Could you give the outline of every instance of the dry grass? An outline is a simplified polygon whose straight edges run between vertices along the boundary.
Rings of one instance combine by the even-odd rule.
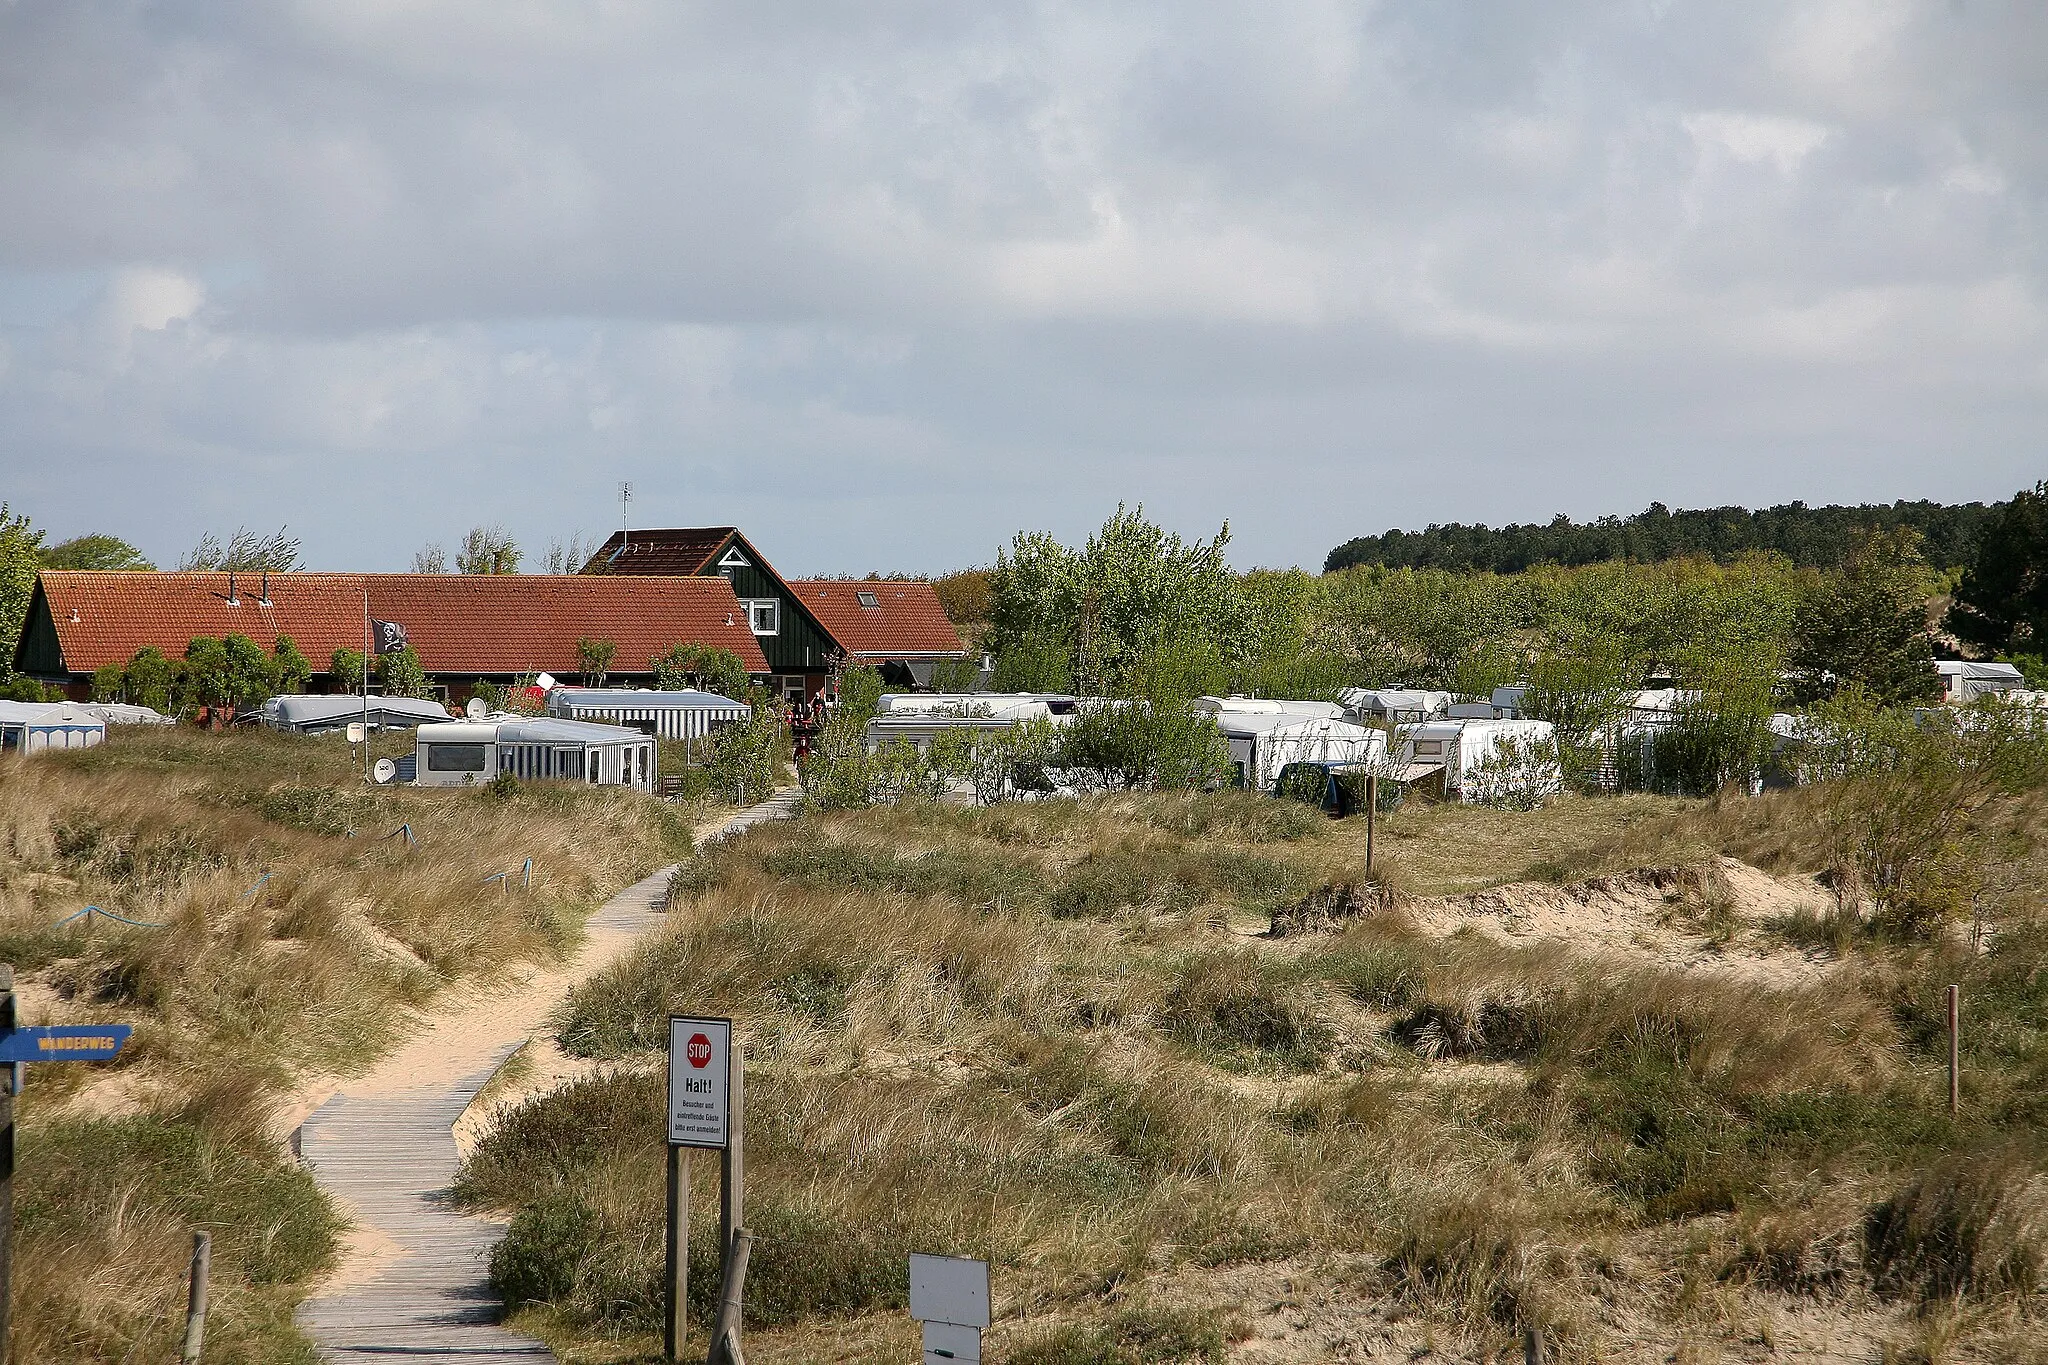
[[[267,1361],[306,1358],[289,1318],[298,1289],[331,1255],[336,1219],[307,1175],[290,1164],[266,1130],[272,1103],[307,1070],[345,1073],[368,1066],[410,1017],[451,984],[490,978],[520,961],[553,959],[577,938],[586,911],[688,846],[685,826],[657,802],[580,788],[444,793],[363,788],[343,744],[260,733],[116,732],[102,748],[11,765],[0,789],[0,953],[18,969],[26,1022],[124,1021],[137,1030],[118,1065],[39,1067],[24,1098],[16,1319],[22,1360],[82,1361],[164,1357],[172,1350],[191,1229],[214,1229],[217,1317],[208,1337],[209,1359]],[[155,928],[67,918],[88,903]],[[531,888],[518,884],[527,857],[536,865]],[[511,887],[483,880],[511,869]]]
[[[1523,1326],[1541,1324],[1571,1359],[1707,1357],[1757,1331],[1759,1294],[1861,1315],[1860,1339],[1879,1340],[1897,1318],[1871,1233],[1892,1206],[1913,1286],[1952,1272],[1970,1235],[2000,1269],[1965,1277],[1964,1342],[2005,1341],[2030,1312],[2031,1195],[1991,1204],[1913,1183],[1964,1134],[1939,1109],[1933,1037],[1906,1003],[1955,964],[1917,949],[1865,943],[1858,973],[1799,989],[1586,953],[1567,941],[1515,947],[1469,933],[1430,938],[1375,900],[1341,934],[1257,935],[1287,897],[1360,880],[1362,829],[1266,820],[1278,803],[1128,798],[981,811],[902,806],[761,829],[682,870],[671,929],[579,992],[558,1022],[567,1044],[622,1068],[611,1078],[533,1100],[506,1118],[469,1169],[470,1198],[518,1213],[507,1256],[562,1272],[528,1312],[559,1346],[641,1358],[652,1319],[659,1192],[640,1171],[655,1169],[662,1022],[670,1010],[732,1012],[750,1046],[750,1191],[777,1235],[751,1355],[808,1360],[822,1341],[872,1341],[901,1298],[902,1253],[918,1248],[991,1256],[1008,1300],[1031,1314],[1006,1337],[1031,1359],[1142,1359],[1113,1325],[1134,1294],[1173,1312],[1228,1313],[1234,1268],[1305,1258],[1335,1277],[1334,1302],[1397,1304],[1432,1350],[1478,1354],[1511,1347]],[[1384,879],[1410,893],[1697,863],[1732,845],[1757,855],[1782,808],[1790,842],[1813,816],[1805,793],[1750,802],[1570,801],[1528,816],[1445,808],[1404,812],[1385,848]],[[2039,1010],[2048,943],[2006,915],[1971,997],[2000,1020]],[[2048,1037],[1992,1024],[2004,1054],[2029,1059],[1967,1128],[1968,1142],[2040,1130],[2026,1080],[2048,1066]],[[2048,1165],[2033,1135],[2006,1150],[2016,1180]]]

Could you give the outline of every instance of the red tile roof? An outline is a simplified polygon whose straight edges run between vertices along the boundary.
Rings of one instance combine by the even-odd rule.
[[[633,530],[610,535],[580,572],[595,575],[688,576],[702,574],[719,548],[738,532],[735,527],[705,527]]]
[[[945,613],[930,583],[922,581],[791,580],[787,585],[834,638],[855,658],[904,658],[935,655],[966,656],[965,646]],[[859,601],[862,594],[871,594],[876,604],[870,608]]]
[[[125,663],[146,644],[178,658],[192,637],[242,633],[267,650],[285,633],[322,672],[336,647],[363,648],[363,598],[367,591],[370,615],[404,625],[426,671],[439,674],[575,673],[578,637],[610,639],[617,645],[614,673],[646,673],[650,657],[676,643],[703,643],[730,649],[754,672],[770,671],[727,580],[719,578],[272,573],[265,604],[260,575],[234,575],[238,606],[228,603],[230,576],[224,573],[121,573],[44,571],[39,577],[68,671],[83,674],[109,663]]]

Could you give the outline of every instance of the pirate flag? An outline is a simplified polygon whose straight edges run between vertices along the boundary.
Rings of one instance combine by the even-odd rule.
[[[374,653],[380,656],[394,654],[407,647],[408,641],[406,628],[400,623],[377,620],[373,618],[371,622],[375,644]]]

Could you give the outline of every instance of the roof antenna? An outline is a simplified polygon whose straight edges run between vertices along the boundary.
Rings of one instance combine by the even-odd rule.
[[[622,553],[629,541],[628,529],[629,521],[628,511],[632,490],[630,482],[621,481],[618,485],[621,508],[621,545]]]

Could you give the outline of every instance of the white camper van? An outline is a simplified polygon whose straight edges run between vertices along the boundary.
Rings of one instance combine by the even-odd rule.
[[[1399,727],[1396,733],[1396,767],[1411,773],[1441,764],[1446,796],[1467,802],[1491,800],[1485,765],[1500,754],[1504,743],[1549,750],[1544,770],[1533,775],[1534,784],[1550,793],[1563,789],[1553,746],[1554,728],[1549,722],[1521,720],[1446,719]]]
[[[657,779],[655,741],[638,729],[551,718],[529,718],[498,714],[479,720],[420,725],[416,731],[415,785],[451,788],[483,784],[504,773],[523,780],[571,781],[604,786],[626,786],[652,793]]]

